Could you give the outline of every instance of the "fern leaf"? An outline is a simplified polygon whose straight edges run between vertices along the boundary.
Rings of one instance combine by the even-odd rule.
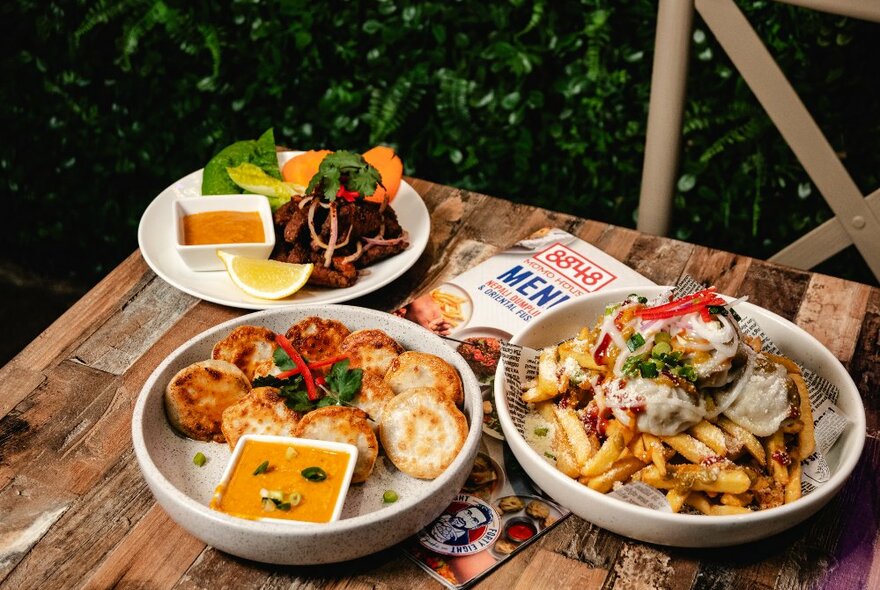
[[[404,123],[408,115],[416,109],[427,91],[426,78],[426,68],[423,64],[403,74],[385,91],[378,89],[373,92],[370,102],[369,113],[371,124],[371,142],[375,144],[383,141]]]

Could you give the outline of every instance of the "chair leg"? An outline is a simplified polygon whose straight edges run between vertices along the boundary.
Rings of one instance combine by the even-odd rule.
[[[694,7],[694,0],[661,0],[659,1],[644,160],[637,227],[640,231],[657,235],[665,235],[669,229],[674,188],[677,175],[682,129],[682,123]]]

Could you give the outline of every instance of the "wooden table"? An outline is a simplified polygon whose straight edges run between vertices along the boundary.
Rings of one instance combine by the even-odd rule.
[[[394,548],[355,562],[325,567],[281,568],[242,561],[209,548],[173,523],[152,498],[134,458],[130,434],[132,408],[144,381],[161,360],[187,339],[244,311],[207,303],[173,289],[154,274],[136,251],[0,371],[0,588],[229,588],[438,588],[442,587]],[[744,257],[412,179],[431,212],[433,232],[425,255],[400,280],[354,303],[387,311],[481,261],[538,228],[554,225],[582,237],[659,284],[670,284],[686,272],[730,295],[749,295],[750,301],[792,320],[822,341],[849,370],[862,393],[867,410],[868,438],[861,461],[840,495],[810,521],[774,538],[746,546],[714,550],[670,549],[628,540],[572,516],[491,574],[478,588],[558,588],[880,588],[880,335],[880,290],[828,276],[795,270]]]

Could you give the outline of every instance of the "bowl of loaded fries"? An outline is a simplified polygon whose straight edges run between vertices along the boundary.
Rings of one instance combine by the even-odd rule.
[[[865,412],[858,390],[842,364],[818,341],[796,325],[760,307],[719,294],[712,288],[677,294],[669,287],[643,287],[602,291],[567,302],[538,317],[510,341],[522,348],[516,367],[502,362],[496,373],[495,396],[500,423],[516,458],[539,487],[579,516],[613,532],[642,541],[681,547],[713,547],[739,544],[771,536],[805,520],[827,503],[842,486],[859,459],[865,440]]]
[[[300,565],[340,562],[376,552],[411,536],[444,510],[466,480],[478,448],[482,421],[482,402],[479,386],[467,363],[438,337],[414,323],[386,313],[349,306],[302,306],[266,310],[234,319],[203,332],[176,349],[151,373],[138,398],[131,423],[137,461],[153,494],[172,519],[204,542],[233,555],[267,563]]]

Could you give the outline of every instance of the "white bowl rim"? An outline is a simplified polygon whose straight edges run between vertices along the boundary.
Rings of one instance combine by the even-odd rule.
[[[753,512],[749,514],[716,516],[665,512],[633,504],[612,496],[598,492],[570,478],[542,459],[538,463],[543,474],[572,493],[585,494],[589,501],[596,503],[596,509],[621,510],[627,517],[655,519],[655,524],[681,525],[685,524],[700,528],[714,528],[720,525],[746,522],[756,524],[783,519],[788,515],[802,512],[817,504],[820,506],[834,495],[853,471],[862,453],[866,434],[866,419],[863,402],[856,386],[848,372],[826,347],[813,336],[792,322],[768,310],[747,302],[737,303],[737,309],[741,309],[744,316],[753,315],[754,311],[797,331],[827,359],[835,362],[851,391],[848,397],[852,397],[857,411],[854,416],[846,413],[846,418],[852,423],[850,427],[857,433],[853,448],[841,460],[832,476],[822,486],[794,502],[777,507]],[[508,444],[521,452],[535,453],[515,427],[511,418],[503,385],[503,359],[496,370],[495,385],[496,410]],[[621,301],[630,293],[658,294],[673,288],[669,286],[644,285],[637,287],[624,287],[604,290],[567,301],[554,308],[554,312],[562,313],[568,308],[584,304],[587,299],[617,299]],[[528,326],[509,341],[516,345],[528,331]],[[721,295],[730,301],[735,298]]]
[[[348,305],[326,304],[307,304],[286,306],[253,312],[225,321],[194,336],[172,351],[153,371],[139,393],[132,416],[132,436],[135,453],[145,477],[147,468],[151,471],[150,479],[168,495],[169,500],[207,520],[231,529],[235,532],[286,535],[299,532],[314,533],[317,529],[313,527],[294,528],[287,523],[253,521],[228,515],[209,508],[184,493],[166,478],[153,461],[147,449],[143,426],[144,413],[149,393],[155,386],[160,374],[182,353],[201,339],[244,323],[259,322],[262,318],[290,313],[304,317],[309,315],[332,314],[334,309],[380,318],[384,321],[393,321],[416,331],[423,331],[426,338],[441,338],[416,323],[380,311]],[[479,414],[470,416],[469,432],[464,445],[455,459],[439,477],[434,479],[421,496],[401,498],[391,506],[381,510],[322,524],[319,530],[341,533],[359,528],[366,525],[380,525],[395,518],[398,513],[406,512],[443,487],[453,478],[468,456],[468,449],[478,445],[482,432],[482,403],[473,403],[473,409]],[[469,377],[462,375],[463,381]]]

